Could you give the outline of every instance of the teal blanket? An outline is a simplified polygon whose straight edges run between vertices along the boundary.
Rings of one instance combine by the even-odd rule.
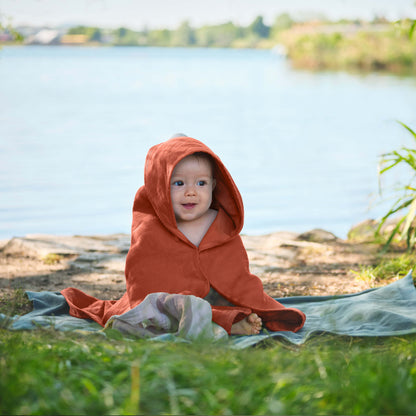
[[[231,336],[231,342],[238,348],[245,348],[265,341],[271,338],[279,338],[298,345],[315,335],[326,333],[358,337],[369,337],[392,336],[416,333],[416,292],[411,271],[407,276],[384,287],[376,288],[353,294],[334,296],[301,296],[275,299],[286,306],[301,309],[307,317],[304,327],[296,333],[283,331],[275,332],[262,331],[259,335],[245,336]],[[144,309],[139,309],[114,318],[111,322],[120,321],[118,328],[127,335],[133,335],[162,340],[191,340],[196,339],[186,335],[192,333],[195,338],[195,325],[201,322],[201,317],[197,315],[205,310],[206,302],[198,297],[184,302],[182,298],[172,298],[167,312],[161,306],[160,298],[154,298],[154,304],[169,317],[162,328],[150,335],[143,332],[146,328],[157,327],[148,316],[137,323],[143,334],[137,334],[124,327],[133,328],[130,320],[143,315]],[[29,299],[33,301],[33,311],[25,315],[14,318],[10,326],[12,330],[34,329],[40,326],[51,326],[58,330],[66,331],[70,330],[99,331],[106,333],[99,325],[91,321],[72,317],[68,314],[69,308],[63,296],[58,292],[27,292]],[[212,342],[225,337],[213,323],[213,330],[203,331],[206,338],[208,331],[212,336]],[[181,310],[176,314],[172,312],[172,307],[176,302]],[[210,320],[204,319],[204,325],[211,325]],[[195,315],[194,321],[188,317]],[[4,315],[0,318],[7,319]],[[197,333],[203,333],[198,329]]]

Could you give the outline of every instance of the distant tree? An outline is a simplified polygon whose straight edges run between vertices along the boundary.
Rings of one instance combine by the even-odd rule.
[[[126,36],[128,32],[128,29],[123,27],[119,27],[121,28],[116,29],[115,34],[118,38],[122,38]]]
[[[161,29],[163,30],[152,30],[148,31],[147,36],[147,44],[153,46],[170,46],[172,41],[171,36],[172,38],[172,33],[171,31],[166,29]]]
[[[248,30],[255,35],[256,35],[262,38],[266,38],[269,36],[270,32],[270,27],[264,24],[262,16],[257,16],[253,22],[249,25]]]
[[[90,28],[90,30],[87,35],[88,35],[90,41],[100,42],[101,40],[102,34],[100,29],[98,28]]]
[[[384,16],[375,15],[372,21],[373,24],[387,24],[389,23],[388,19]]]
[[[71,35],[84,35],[86,36],[88,41],[91,41],[100,42],[102,34],[100,29],[96,27],[79,26],[75,26],[77,27],[70,28],[67,33]]]
[[[23,42],[24,38],[24,36],[19,32],[13,28],[11,23],[6,24],[2,24],[0,20],[0,32],[2,32],[6,34],[9,34],[13,39],[13,41],[18,42]],[[1,18],[1,14],[0,16]]]
[[[195,45],[196,42],[195,33],[194,29],[191,27],[188,21],[184,21],[173,33],[173,37],[172,41],[174,46],[191,46]]]
[[[293,26],[294,22],[294,21],[288,13],[283,13],[276,17],[276,18],[272,26],[273,29],[284,30],[286,30]]]
[[[286,13],[278,15],[270,29],[270,37],[274,38],[281,32],[289,29],[293,26],[294,22],[294,21],[289,14]]]
[[[220,25],[210,26],[204,26],[195,30],[196,44],[202,47],[230,47],[235,40],[244,36],[244,32],[243,28],[235,25],[231,22],[228,22]]]
[[[139,39],[140,41],[141,34],[138,32],[128,29],[124,27],[120,27],[113,32],[114,39],[114,43],[115,45],[124,46],[135,46],[140,44]]]

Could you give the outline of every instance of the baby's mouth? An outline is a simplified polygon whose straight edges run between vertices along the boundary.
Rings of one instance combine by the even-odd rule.
[[[185,203],[187,204],[182,204],[182,206],[186,209],[192,209],[195,205],[196,207],[196,203]]]

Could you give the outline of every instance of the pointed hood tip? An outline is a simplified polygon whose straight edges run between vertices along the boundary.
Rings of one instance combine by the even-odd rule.
[[[183,133],[176,133],[172,135],[169,139],[171,139],[183,137],[191,137]]]

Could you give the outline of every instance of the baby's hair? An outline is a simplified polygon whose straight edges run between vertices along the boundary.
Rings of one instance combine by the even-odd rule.
[[[205,160],[210,164],[212,176],[214,179],[216,176],[216,164],[213,158],[210,154],[203,152],[196,152],[192,154],[189,156],[197,157],[195,158]]]

